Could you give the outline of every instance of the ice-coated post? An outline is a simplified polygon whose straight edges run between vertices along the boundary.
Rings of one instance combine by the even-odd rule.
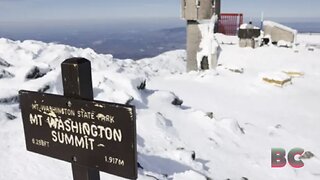
[[[200,44],[203,37],[202,36],[201,30],[199,27],[203,20],[210,20],[213,15],[217,15],[219,21],[221,11],[221,0],[181,0],[181,17],[187,21],[187,35],[186,39],[187,39],[186,45],[187,53],[187,66],[186,68],[187,72],[192,71],[196,71],[201,69],[198,64],[199,59],[197,55],[201,50]],[[217,32],[219,24],[217,20],[215,27],[214,32]],[[206,65],[202,67],[207,67]]]

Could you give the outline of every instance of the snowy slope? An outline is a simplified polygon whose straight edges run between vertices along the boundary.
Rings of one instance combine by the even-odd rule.
[[[110,55],[97,54],[90,49],[80,49],[64,45],[48,44],[36,41],[11,41],[7,39],[0,39],[0,180],[14,179],[18,180],[33,179],[59,179],[63,180],[72,179],[70,164],[28,152],[25,149],[22,122],[16,93],[21,89],[44,91],[48,93],[62,94],[60,63],[67,58],[80,56],[92,60],[94,96],[98,100],[133,104],[137,107],[138,157],[139,164],[143,167],[139,169],[139,180],[165,179],[182,180],[230,179],[235,180],[247,179],[260,180],[280,179],[285,180],[293,180],[298,179],[315,180],[320,178],[320,146],[318,139],[320,132],[320,114],[318,110],[320,106],[320,51],[319,46],[320,36],[298,35],[298,45],[293,49],[281,48],[272,46],[255,49],[248,48],[240,49],[236,44],[236,38],[218,35],[218,41],[223,42],[217,71],[193,72],[185,73],[185,54],[183,50],[167,52],[156,57],[137,61],[115,59]],[[271,169],[270,150],[274,147],[280,147],[289,150],[295,147],[300,147],[313,153],[315,157],[304,160],[306,166],[301,169],[294,169],[288,166],[282,169]],[[264,81],[265,77],[281,81],[289,76],[290,82],[279,87]],[[121,179],[101,172],[101,179]],[[173,100],[183,99],[183,105],[172,105]],[[146,89],[141,90],[137,88],[146,80]],[[291,77],[294,72],[299,77]]]

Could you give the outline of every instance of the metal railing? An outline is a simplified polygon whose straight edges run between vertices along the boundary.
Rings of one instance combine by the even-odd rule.
[[[237,35],[237,33],[238,29],[243,22],[243,14],[241,13],[221,13],[220,18],[218,24],[218,32],[227,35]]]

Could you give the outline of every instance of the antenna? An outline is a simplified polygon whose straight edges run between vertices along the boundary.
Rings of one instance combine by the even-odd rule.
[[[261,15],[261,20],[260,29],[263,29],[263,25],[264,17],[264,12],[262,10]]]

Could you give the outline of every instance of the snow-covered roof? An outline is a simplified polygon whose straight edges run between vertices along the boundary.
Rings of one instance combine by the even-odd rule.
[[[245,24],[241,24],[240,29],[260,29],[260,28],[255,26],[251,24],[243,23]]]
[[[294,33],[292,34],[297,34],[298,32],[298,31],[282,24],[272,21],[263,21],[263,25],[265,26],[278,27],[285,30]]]

